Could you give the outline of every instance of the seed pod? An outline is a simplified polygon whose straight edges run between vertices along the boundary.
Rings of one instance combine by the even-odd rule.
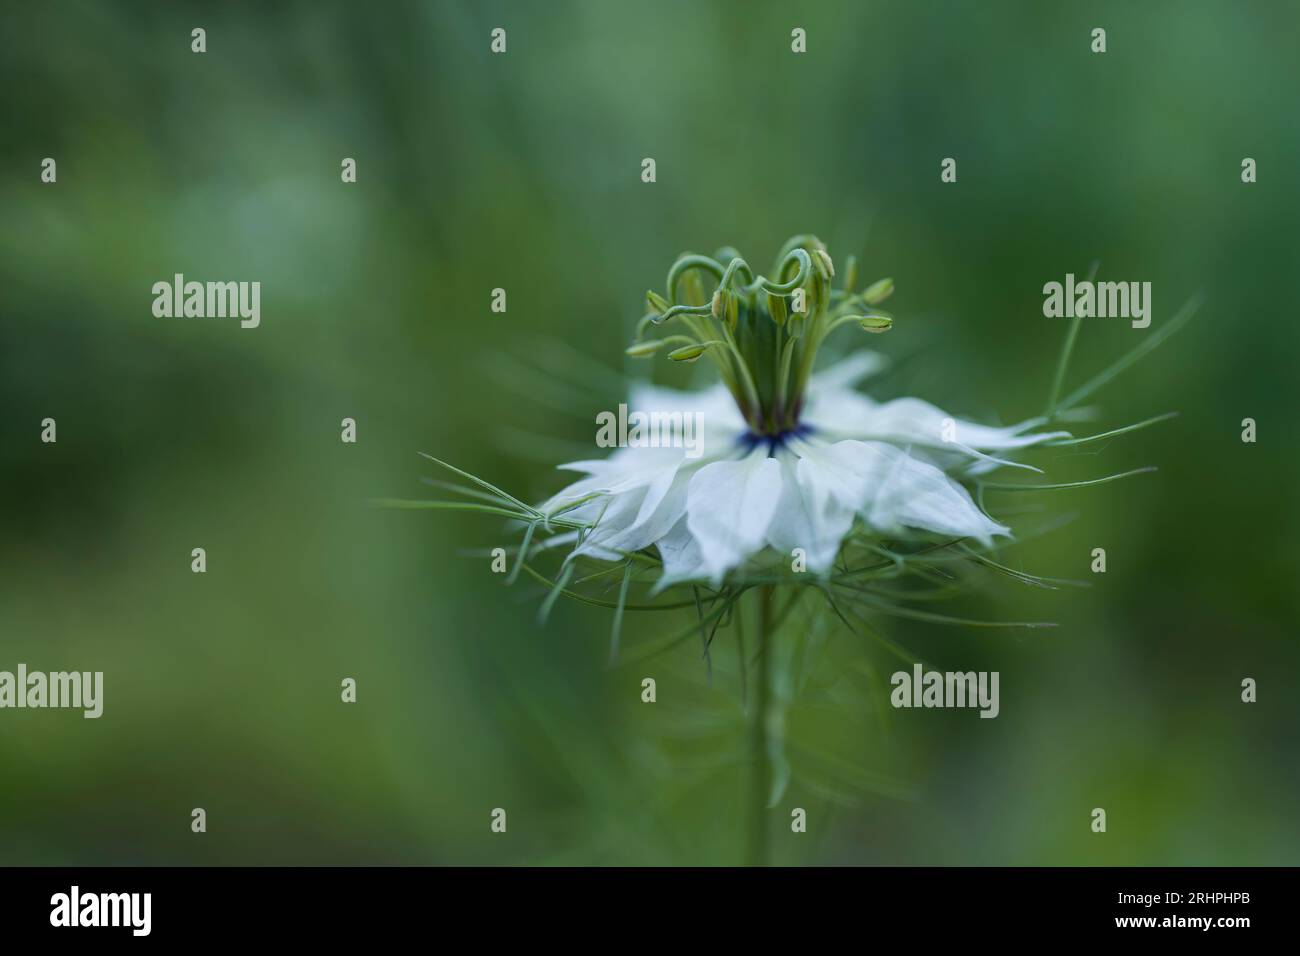
[[[894,284],[892,278],[885,278],[879,280],[868,287],[862,294],[863,301],[869,305],[876,305],[888,298],[894,290]]]
[[[653,356],[664,344],[662,340],[648,340],[635,343],[626,348],[625,354],[631,357],[638,358],[645,358]]]
[[[668,354],[668,359],[679,362],[693,362],[697,360],[710,348],[713,343],[702,343],[698,344],[683,346],[675,349]]]
[[[769,292],[767,295],[767,301],[768,311],[775,324],[779,327],[783,327],[788,317],[788,310],[786,300],[784,296]]]
[[[847,293],[851,294],[856,284],[857,272],[857,264],[856,257],[851,255],[846,258],[843,283],[843,290]]]
[[[815,248],[812,253],[814,263],[818,266],[821,273],[827,280],[832,279],[835,273],[833,262],[827,252],[821,248]]]

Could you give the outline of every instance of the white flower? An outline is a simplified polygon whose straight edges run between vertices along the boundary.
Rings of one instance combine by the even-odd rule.
[[[700,413],[704,424],[703,455],[691,459],[681,447],[626,447],[601,460],[579,461],[559,467],[587,475],[551,498],[541,510],[592,524],[573,553],[611,560],[654,545],[662,558],[663,573],[655,589],[685,581],[707,581],[715,584],[769,546],[787,557],[798,547],[805,553],[809,572],[828,571],[855,523],[884,537],[917,532],[972,538],[985,544],[1011,531],[981,511],[965,488],[948,474],[977,474],[1007,462],[993,456],[1029,446],[1065,433],[1028,433],[1035,421],[1000,429],[954,419],[926,402],[910,397],[877,404],[851,387],[883,364],[875,353],[859,353],[809,378],[797,426],[781,434],[755,436],[728,389],[721,384],[697,393],[647,386],[634,387],[628,406],[638,411]]]
[[[894,291],[887,277],[855,292],[856,263],[846,259],[841,288],[832,287],[836,269],[824,245],[813,235],[790,239],[777,254],[770,277],[756,273],[733,249],[720,250],[716,257],[685,253],[669,269],[664,294],[647,292],[648,308],[627,355],[646,359],[663,350],[673,362],[711,361],[722,382],[696,394],[646,386],[634,387],[629,404],[637,413],[700,423],[704,433],[665,447],[626,446],[605,459],[560,466],[586,475],[542,505],[542,514],[578,523],[585,529],[557,539],[577,541],[573,553],[617,562],[624,555],[655,547],[664,565],[656,590],[677,582],[706,580],[715,586],[769,547],[791,559],[799,548],[807,570],[819,575],[831,568],[846,538],[859,527],[874,536],[895,538],[917,533],[971,538],[986,544],[1011,530],[986,515],[953,476],[972,476],[1012,462],[996,456],[1064,434],[1030,433],[1037,421],[999,429],[957,420],[920,399],[906,398],[878,404],[852,387],[883,363],[875,353],[861,353],[813,375],[818,349],[839,328],[879,334],[892,328],[893,317],[875,308]],[[672,322],[675,332],[647,340],[645,333]]]

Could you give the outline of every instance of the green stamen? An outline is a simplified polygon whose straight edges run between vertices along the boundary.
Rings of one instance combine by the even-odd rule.
[[[778,255],[770,278],[757,274],[734,249],[724,248],[713,257],[690,253],[681,255],[668,271],[665,297],[649,291],[646,298],[651,311],[637,326],[637,339],[627,354],[646,358],[668,344],[680,346],[669,352],[670,360],[692,362],[707,354],[755,435],[779,434],[796,427],[818,348],[829,334],[842,325],[853,323],[864,332],[881,333],[892,327],[892,316],[872,308],[893,293],[892,279],[881,279],[856,295],[857,263],[850,257],[845,266],[841,289],[831,289],[836,268],[824,245],[813,235],[802,235],[788,241]],[[692,333],[647,341],[640,340],[650,325],[657,325],[676,318]]]

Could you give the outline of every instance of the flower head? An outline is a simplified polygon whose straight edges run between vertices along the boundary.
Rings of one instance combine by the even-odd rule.
[[[709,680],[713,673],[711,649],[720,628],[733,633],[741,700],[755,687],[748,717],[751,778],[749,861],[764,861],[769,813],[795,771],[786,755],[786,712],[818,665],[806,665],[804,650],[820,630],[818,614],[828,608],[854,634],[881,614],[963,626],[1044,628],[1050,621],[978,621],[909,606],[960,594],[956,561],[1048,589],[1082,582],[1036,576],[996,561],[994,540],[1011,530],[984,512],[984,491],[1055,491],[1103,483],[1155,470],[1149,467],[1082,481],[1004,483],[987,480],[984,473],[1003,466],[1032,467],[1009,458],[1032,445],[1074,446],[1112,439],[1170,419],[1173,412],[1080,438],[1039,430],[1052,423],[1083,419],[1080,403],[1189,320],[1200,304],[1195,298],[1150,338],[1063,398],[1061,392],[1079,323],[1077,315],[1067,332],[1043,417],[1001,429],[959,420],[917,397],[874,402],[854,387],[884,364],[880,355],[863,351],[817,371],[818,348],[840,327],[876,334],[892,328],[892,317],[876,309],[894,290],[888,278],[855,293],[856,266],[850,258],[839,273],[821,242],[806,235],[785,244],[768,279],[732,251],[680,257],[669,273],[664,295],[652,291],[629,356],[712,363],[721,381],[698,393],[636,385],[628,399],[639,415],[660,418],[659,441],[627,441],[607,458],[561,465],[584,476],[537,507],[470,473],[432,458],[469,485],[436,482],[464,500],[386,501],[394,507],[473,511],[504,518],[524,529],[508,582],[523,572],[550,591],[539,609],[543,620],[561,595],[612,610],[610,661],[618,663],[625,610],[695,610],[695,619],[684,633],[641,642],[636,659],[644,660],[698,634]],[[640,601],[633,589],[659,591],[678,582],[691,584],[684,600]],[[538,570],[533,562],[554,547],[568,550],[553,580]],[[748,602],[756,615],[758,645],[746,646],[741,607]],[[663,442],[664,421],[692,431],[690,440]],[[492,548],[493,571],[505,572],[505,548]],[[809,611],[799,603],[806,594],[818,599]],[[791,641],[777,639],[788,621]],[[579,575],[580,564],[600,565]],[[778,607],[775,592],[788,591]]]
[[[852,387],[884,364],[879,355],[862,351],[818,373],[813,370],[820,345],[841,327],[879,334],[892,326],[892,317],[876,308],[894,289],[888,278],[854,292],[855,263],[847,261],[841,286],[834,289],[835,266],[817,238],[803,235],[788,242],[777,257],[772,278],[754,274],[745,260],[727,250],[717,258],[687,254],[669,270],[666,294],[648,293],[649,309],[627,354],[647,358],[667,348],[670,361],[711,361],[721,383],[698,393],[645,386],[634,388],[629,404],[639,412],[677,421],[692,415],[704,424],[706,454],[693,456],[673,444],[621,448],[606,459],[574,462],[560,467],[585,474],[539,509],[583,524],[573,554],[620,561],[627,554],[655,548],[664,567],[656,588],[683,581],[720,582],[770,549],[784,556],[800,551],[810,572],[826,572],[855,528],[880,538],[937,535],[974,539],[984,544],[1011,531],[982,511],[959,480],[1012,462],[999,456],[1067,433],[1030,432],[1037,420],[1002,429],[961,421],[917,398],[876,403]],[[650,330],[670,326],[681,330],[649,340]]]

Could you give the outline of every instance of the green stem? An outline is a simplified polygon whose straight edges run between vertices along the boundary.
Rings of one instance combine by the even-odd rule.
[[[793,405],[788,386],[793,352],[796,344],[797,339],[789,338],[783,350],[777,385],[777,394],[782,404],[783,419],[782,423],[786,429],[793,426],[791,411]]]
[[[1068,328],[1053,380],[1045,414],[1046,419],[1050,421],[1054,418],[1057,412],[1060,394],[1081,323],[1081,317],[1075,316]],[[1091,282],[1095,277],[1099,266],[1099,261],[1094,261],[1090,268],[1087,281]]]
[[[759,587],[758,643],[754,672],[751,677],[755,689],[751,715],[751,758],[750,825],[747,866],[766,866],[768,859],[768,828],[767,811],[768,797],[771,790],[771,771],[768,747],[768,715],[771,688],[770,661],[773,635],[769,631],[772,621],[772,584]]]
[[[783,350],[782,342],[783,330],[778,326],[773,337],[774,352],[773,357],[773,369],[772,373],[773,393],[771,402],[769,426],[774,430],[780,430],[784,421],[785,409],[785,401],[781,379],[782,354]]]
[[[723,344],[728,348],[740,373],[740,379],[746,394],[750,411],[746,416],[749,423],[755,431],[761,431],[762,419],[761,420],[762,407],[761,402],[756,384],[730,330],[725,323],[720,323],[725,337]]]

